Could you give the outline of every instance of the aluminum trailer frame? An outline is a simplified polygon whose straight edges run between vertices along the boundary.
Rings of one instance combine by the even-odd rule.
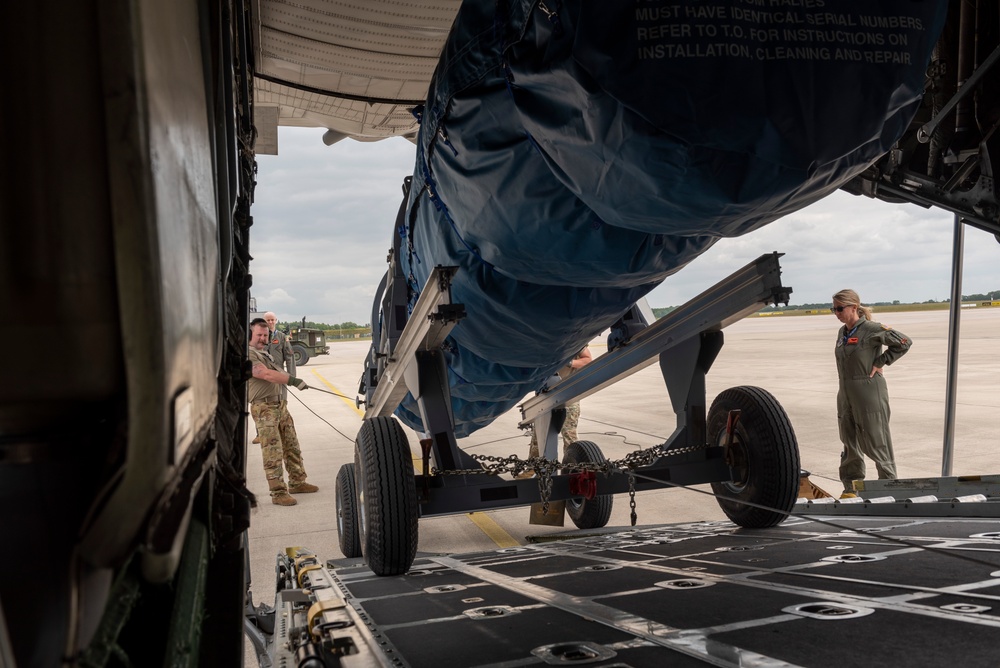
[[[619,349],[600,357],[576,375],[522,404],[523,426],[533,422],[544,438],[546,459],[555,459],[558,428],[553,411],[600,390],[658,361],[677,417],[677,427],[663,447],[669,453],[632,474],[615,470],[596,477],[596,496],[675,485],[730,481],[733,475],[722,446],[707,443],[705,377],[723,344],[722,329],[768,304],[788,301],[791,289],[780,284],[779,252],[761,256],[639,333]],[[464,308],[450,301],[450,280],[455,268],[438,267],[429,279],[367,401],[366,419],[391,415],[409,390],[417,401],[426,431],[423,471],[415,476],[421,517],[480,511],[580,497],[573,475],[551,475],[551,487],[544,499],[538,479],[507,480],[485,470],[479,462],[459,448],[453,429],[445,361],[438,347],[464,313]],[[428,468],[431,456],[437,470],[433,476]]]

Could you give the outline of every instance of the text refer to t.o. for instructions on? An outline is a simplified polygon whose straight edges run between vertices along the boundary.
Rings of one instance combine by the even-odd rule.
[[[674,58],[704,58],[723,57],[762,61],[779,60],[850,61],[877,64],[911,65],[910,37],[925,30],[919,18],[902,15],[888,16],[838,11],[838,3],[825,0],[738,0],[734,3],[723,0],[685,3],[641,2],[636,5],[635,21],[639,60]]]

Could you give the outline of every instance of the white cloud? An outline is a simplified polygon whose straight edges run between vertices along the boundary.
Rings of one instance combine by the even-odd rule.
[[[285,290],[278,288],[269,291],[261,296],[262,301],[267,304],[267,311],[274,311],[280,308],[295,305],[296,299],[287,293]]]
[[[260,308],[271,308],[283,320],[307,319],[332,324],[348,321],[368,323],[374,292],[386,268],[386,258],[397,212],[402,198],[401,181],[413,171],[415,147],[402,138],[373,143],[341,142],[329,148],[321,143],[322,129],[280,128],[279,156],[259,156],[251,245],[255,295],[269,295],[279,288],[295,301],[273,304],[258,296]]]
[[[947,299],[950,294],[954,216],[949,212],[906,204],[892,204],[839,192],[741,238],[724,239],[653,291],[648,299],[653,306],[679,305],[763,253],[777,251],[785,254],[781,260],[783,285],[793,287],[792,303],[826,302],[840,288],[849,287],[858,291],[864,301],[870,302],[895,300],[907,302]],[[1000,278],[995,269],[1000,259],[1000,246],[990,234],[966,226],[963,290],[965,294],[1000,289]]]

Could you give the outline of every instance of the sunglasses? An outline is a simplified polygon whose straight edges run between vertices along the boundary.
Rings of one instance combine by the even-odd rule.
[[[849,306],[837,306],[835,307],[830,307],[830,312],[833,312],[840,313],[846,309],[851,307]]]

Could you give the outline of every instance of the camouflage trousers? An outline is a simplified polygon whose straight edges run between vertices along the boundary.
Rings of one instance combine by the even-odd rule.
[[[283,475],[283,463],[288,472],[288,485],[293,487],[304,482],[306,478],[302,457],[292,417],[288,412],[286,401],[277,404],[257,403],[251,405],[251,413],[257,428],[262,453],[264,470],[272,496],[288,492]]]
[[[577,428],[579,423],[580,415],[580,403],[576,402],[565,406],[566,413],[566,417],[561,430],[561,434],[563,443],[563,451],[570,444],[578,440]],[[533,429],[529,446],[529,457],[539,457],[539,448],[537,436]]]

